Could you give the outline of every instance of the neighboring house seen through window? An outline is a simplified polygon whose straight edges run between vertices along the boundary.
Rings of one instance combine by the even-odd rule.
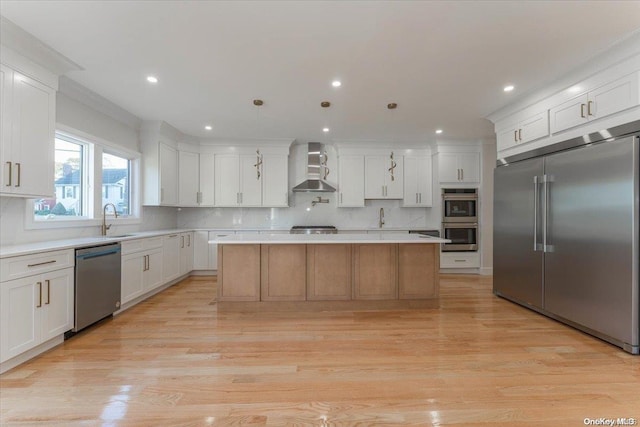
[[[55,169],[53,179],[55,192],[53,197],[33,200],[33,219],[38,222],[81,220],[91,220],[101,218],[103,206],[107,203],[113,203],[119,218],[139,217],[140,207],[138,202],[134,207],[133,198],[133,179],[139,163],[139,155],[132,153],[123,155],[125,151],[109,146],[72,136],[66,133],[56,132],[55,139]]]

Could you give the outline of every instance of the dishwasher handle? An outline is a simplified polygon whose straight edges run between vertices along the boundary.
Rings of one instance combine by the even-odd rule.
[[[82,254],[76,254],[76,259],[79,259],[84,260],[99,257],[115,254],[119,253],[121,250],[120,246],[115,248],[110,248],[106,250],[98,251],[94,252],[90,252]]]

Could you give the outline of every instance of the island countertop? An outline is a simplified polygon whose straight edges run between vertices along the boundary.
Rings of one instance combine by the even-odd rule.
[[[383,233],[355,234],[342,233],[338,234],[242,234],[230,235],[207,241],[210,244],[370,244],[382,243],[387,244],[394,243],[409,244],[414,243],[431,244],[450,243],[450,240],[418,234],[394,233]]]

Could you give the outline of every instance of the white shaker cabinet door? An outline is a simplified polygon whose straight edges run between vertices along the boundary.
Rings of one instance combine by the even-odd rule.
[[[215,186],[215,206],[228,207],[239,206],[240,202],[240,170],[239,155],[220,154],[215,156],[215,163],[214,170],[215,178],[214,182]]]
[[[339,156],[338,196],[338,206],[343,207],[361,207],[365,206],[365,179],[364,156],[360,155]]]
[[[178,204],[178,157],[177,150],[165,144],[161,143],[159,145],[159,167],[160,171],[159,175],[160,195],[160,205],[170,206]]]
[[[143,294],[145,290],[144,288],[143,275],[146,268],[146,254],[142,253],[136,253],[122,256],[121,265],[121,300],[122,304],[126,303],[134,299]]]
[[[11,140],[13,168],[13,194],[41,196],[52,196],[54,192],[53,178],[54,174],[55,99],[55,91],[37,81],[14,72],[12,104],[11,110],[12,132]]]
[[[385,198],[386,194],[385,187],[385,156],[365,156],[365,199],[380,199]]]
[[[145,291],[157,288],[165,283],[163,276],[163,251],[161,248],[151,251],[146,254],[147,258],[147,263],[146,270],[144,273],[144,287]]]
[[[240,158],[240,205],[244,207],[256,207],[262,205],[262,195],[263,173],[261,165],[259,163],[257,155],[242,155]]]
[[[263,188],[262,205],[266,207],[288,207],[288,156],[282,155],[265,155],[263,159]]]
[[[5,361],[38,345],[41,337],[41,319],[40,321],[42,303],[41,296],[42,283],[41,276],[31,276],[24,278],[1,283],[0,293],[0,361]]]
[[[461,181],[467,183],[475,183],[480,181],[480,158],[479,153],[458,153],[458,164],[461,171]]]
[[[43,342],[60,335],[72,329],[74,325],[74,268],[68,268],[47,273],[43,277],[42,332],[41,341]]]
[[[458,162],[458,155],[455,153],[438,153],[439,160],[439,182],[458,182],[460,176]]]
[[[179,185],[179,206],[198,206],[200,199],[200,187],[199,183],[200,177],[200,158],[199,154],[185,151],[180,151],[178,154],[179,163],[178,167]]]
[[[199,206],[205,206],[209,207],[214,206],[215,202],[215,158],[214,154],[207,154],[201,153],[199,156],[199,179],[200,195]]]
[[[162,260],[162,264],[163,280],[165,284],[179,277],[180,273],[180,245],[181,241],[180,236],[178,233],[169,235],[163,237]]]

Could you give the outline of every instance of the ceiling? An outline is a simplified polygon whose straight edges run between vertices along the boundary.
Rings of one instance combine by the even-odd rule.
[[[491,1],[422,1],[254,1],[1,1],[0,13],[85,69],[68,73],[68,77],[145,120],[164,120],[185,134],[203,138],[295,138],[299,141],[364,140],[402,141],[475,140],[494,137],[492,124],[483,118],[526,93],[543,86],[596,55],[640,27],[640,1]],[[145,79],[150,74],[157,76],[160,83],[151,86]],[[512,93],[502,91],[506,84],[516,85]],[[251,103],[256,97],[265,101],[260,108]],[[340,88],[330,86],[334,78],[343,81]],[[385,108],[390,101],[399,104],[395,111]],[[321,109],[320,101],[331,101],[331,108]],[[213,130],[205,131],[204,125],[213,124]],[[438,136],[433,132],[439,128],[445,132]]]

